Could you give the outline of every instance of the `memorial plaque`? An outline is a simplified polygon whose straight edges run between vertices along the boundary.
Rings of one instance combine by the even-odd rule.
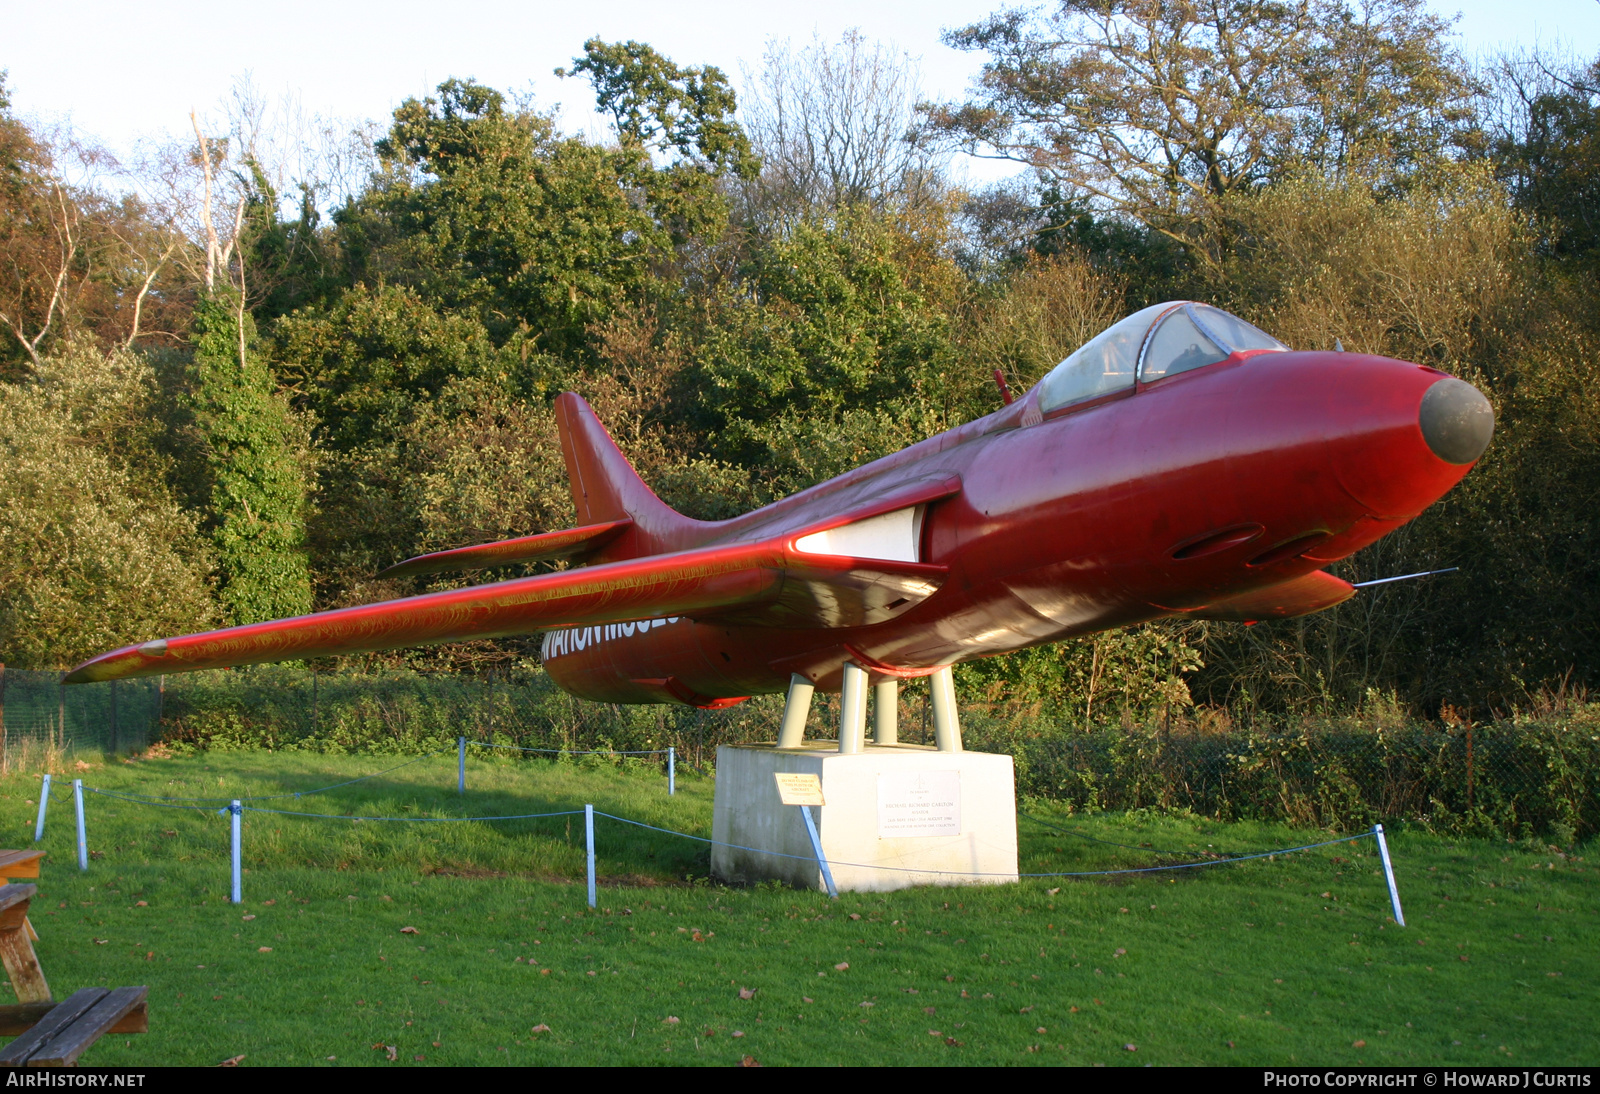
[[[773,773],[782,805],[815,806],[825,806],[819,777],[813,773]]]
[[[955,771],[882,773],[878,777],[878,834],[880,838],[952,835],[961,834],[961,798],[960,773]]]

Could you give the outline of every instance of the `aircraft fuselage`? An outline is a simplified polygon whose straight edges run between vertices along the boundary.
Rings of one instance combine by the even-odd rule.
[[[860,512],[875,499],[933,497],[900,508],[915,533],[913,561],[949,566],[949,576],[936,593],[891,620],[861,627],[791,629],[675,619],[569,628],[546,635],[543,664],[558,685],[578,696],[613,702],[681,701],[699,705],[786,689],[794,672],[837,690],[845,661],[855,661],[879,677],[917,676],[949,664],[1147,620],[1192,614],[1228,619],[1228,600],[1258,601],[1273,615],[1272,592],[1349,555],[1412,519],[1459,481],[1471,467],[1436,455],[1419,421],[1424,395],[1438,383],[1460,383],[1427,366],[1350,353],[1278,352],[1256,354],[1145,384],[1046,417],[1038,411],[1039,388],[1007,408],[714,528],[714,535],[683,548],[739,544],[814,528],[836,514]],[[1276,614],[1301,614],[1344,598],[1292,587]],[[625,537],[593,561],[628,556]]]

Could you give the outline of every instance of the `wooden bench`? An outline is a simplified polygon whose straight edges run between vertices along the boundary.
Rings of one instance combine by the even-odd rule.
[[[36,849],[26,850],[0,850],[0,876],[10,880],[36,878],[40,877],[40,861],[46,852]]]
[[[0,1036],[10,1035],[18,1038],[0,1052],[0,1066],[73,1066],[80,1055],[102,1036],[112,1032],[140,1033],[148,1031],[147,987],[84,988],[62,1003],[54,1003],[27,930],[27,909],[37,890],[36,885],[9,883],[0,888],[0,958],[20,1002],[0,1007]]]
[[[0,1008],[0,1033],[21,1033],[18,1037],[0,1053],[0,1066],[73,1066],[81,1054],[107,1033],[142,1033],[148,1031],[147,986],[112,988],[83,988],[59,1004],[23,1004]]]
[[[26,928],[28,907],[37,890],[36,885],[9,883],[0,888],[0,957],[20,1004],[49,1002],[52,997]]]
[[[40,877],[40,861],[46,852],[39,850],[10,850],[0,849],[0,878],[8,882],[13,882],[19,879],[31,879]],[[38,936],[30,921],[25,923],[25,928],[31,940],[38,941]]]

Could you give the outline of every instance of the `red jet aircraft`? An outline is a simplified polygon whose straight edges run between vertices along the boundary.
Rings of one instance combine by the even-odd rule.
[[[582,397],[564,393],[555,404],[579,527],[416,557],[385,571],[400,576],[554,559],[571,561],[563,571],[128,646],[84,662],[65,679],[77,683],[544,631],[543,668],[568,693],[599,701],[724,707],[756,694],[839,689],[864,712],[866,683],[932,675],[941,746],[957,748],[948,667],[954,663],[1163,617],[1248,621],[1308,614],[1347,600],[1354,587],[1322,570],[1413,519],[1460,480],[1484,451],[1493,431],[1493,409],[1476,388],[1430,367],[1349,352],[1296,352],[1239,318],[1201,303],[1175,302],[1144,309],[1099,334],[1003,409],[732,520],[702,523],[671,510],[640,480]],[[892,720],[877,739],[893,741]]]

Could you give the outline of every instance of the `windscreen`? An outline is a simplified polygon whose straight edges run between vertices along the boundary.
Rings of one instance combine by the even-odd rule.
[[[1039,404],[1041,412],[1047,412],[1129,387],[1134,384],[1139,354],[1148,330],[1157,317],[1175,305],[1168,303],[1146,308],[1119,322],[1095,337],[1059,364],[1041,381]]]

